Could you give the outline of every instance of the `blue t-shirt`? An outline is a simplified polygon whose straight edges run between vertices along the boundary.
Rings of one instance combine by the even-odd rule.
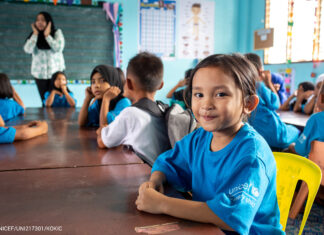
[[[16,102],[17,101],[10,99],[6,98],[4,99],[0,99],[0,114],[2,117],[4,121],[10,120],[11,119],[19,115],[25,114],[24,113],[25,109]]]
[[[55,94],[53,102],[51,106],[52,107],[71,107],[66,98],[64,94],[61,96],[57,94]],[[45,91],[43,103],[45,106],[46,102],[46,101],[50,95],[50,93],[48,90],[46,93]],[[76,99],[74,97],[72,92],[69,92],[69,94],[73,99],[75,102],[75,106],[76,104]]]
[[[88,109],[88,121],[87,126],[99,126],[100,112],[100,106],[98,100],[96,100]],[[117,103],[114,109],[108,112],[107,116],[107,120],[108,124],[114,121],[115,117],[118,116],[121,111],[125,108],[131,106],[131,101],[127,98],[121,98]]]
[[[267,88],[263,82],[257,82],[257,94],[259,98],[259,103],[257,107],[251,114],[248,121],[259,134],[266,140],[268,144],[272,147],[283,149],[288,147],[292,143],[296,141],[300,132],[296,127],[283,123],[275,111],[279,106],[279,102],[277,96],[268,88]]]
[[[280,100],[280,103],[283,104],[287,99],[287,97],[284,85],[284,78],[279,74],[275,73],[271,73],[271,79],[273,84],[280,84],[280,88],[277,92]]]
[[[316,140],[324,142],[324,130],[323,126],[324,120],[324,111],[321,111],[323,112],[313,114],[311,116],[307,122],[302,134],[301,134],[296,142],[295,149],[298,154],[307,157],[310,151],[311,147],[311,142],[315,140]]]
[[[0,144],[7,143],[13,143],[14,141],[15,136],[16,132],[16,129],[12,127],[4,128],[5,127],[0,127]]]
[[[276,163],[270,148],[264,140],[249,124],[245,124],[239,131],[234,138],[227,146],[220,150],[215,152],[210,151],[210,147],[213,135],[201,128],[188,135],[181,140],[177,142],[174,148],[165,152],[158,157],[153,166],[152,171],[160,171],[164,173],[168,182],[179,190],[186,191],[192,191],[193,196],[193,200],[205,202],[212,211],[228,225],[240,234],[285,234],[281,229],[280,220],[280,214],[276,194]]]

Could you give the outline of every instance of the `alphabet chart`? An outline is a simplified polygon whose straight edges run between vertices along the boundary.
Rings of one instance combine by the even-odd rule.
[[[139,52],[147,51],[155,54],[160,57],[175,57],[175,41],[176,19],[176,0],[166,0],[162,1],[156,0],[140,0],[140,4],[139,43]]]

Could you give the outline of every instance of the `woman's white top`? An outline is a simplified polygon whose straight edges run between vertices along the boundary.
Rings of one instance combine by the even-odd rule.
[[[50,79],[53,73],[60,71],[65,71],[65,63],[63,55],[63,51],[65,44],[64,36],[61,30],[57,29],[55,33],[54,38],[50,35],[45,38],[51,49],[48,50],[40,49],[36,46],[38,36],[33,34],[26,42],[24,46],[24,51],[29,54],[32,54],[32,60],[31,73],[35,78],[42,79]]]

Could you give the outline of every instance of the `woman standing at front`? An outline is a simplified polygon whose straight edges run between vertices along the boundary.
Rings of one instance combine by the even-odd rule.
[[[60,29],[55,29],[54,23],[50,14],[46,12],[41,12],[37,15],[36,22],[31,24],[32,30],[33,30],[26,40],[24,47],[24,51],[29,54],[32,54],[32,58],[31,73],[35,79],[36,83],[41,99],[43,101],[45,92],[49,90],[51,80],[50,79],[52,75],[57,71],[65,71],[65,63],[63,55],[63,51],[65,43],[63,34]]]

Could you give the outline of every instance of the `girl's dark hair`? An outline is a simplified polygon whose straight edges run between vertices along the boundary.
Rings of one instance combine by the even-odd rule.
[[[65,73],[61,71],[58,71],[56,72],[52,75],[50,85],[49,92],[53,91],[51,90],[56,90],[62,93],[63,93],[61,88],[57,88],[55,85],[55,80],[57,79],[58,75],[62,74],[63,75],[66,77]],[[67,86],[67,91],[70,92],[69,88]]]
[[[8,98],[12,98],[13,96],[13,92],[11,84],[8,77],[5,73],[0,73],[0,98],[3,99]]]
[[[240,54],[232,54],[228,55],[224,54],[216,54],[207,57],[198,64],[193,70],[191,74],[187,88],[185,92],[185,101],[188,107],[191,107],[192,89],[192,82],[195,75],[198,70],[202,68],[212,67],[219,68],[225,73],[233,78],[237,86],[242,92],[243,101],[243,105],[245,105],[245,98],[256,94],[256,85],[255,81],[257,81],[258,73],[252,63],[250,62]]]
[[[115,67],[106,65],[97,65],[93,70],[90,77],[90,81],[95,73],[100,73],[103,79],[111,85],[109,86],[115,86],[119,88],[121,92],[120,93],[117,97],[110,101],[109,110],[113,110],[120,99],[124,98],[123,93],[123,82],[119,72],[118,71]],[[100,102],[100,108],[101,106],[101,99]]]
[[[303,82],[299,84],[298,87],[301,86],[303,87],[304,92],[310,90],[314,90],[315,88],[314,84],[310,82]]]
[[[193,71],[193,69],[189,69],[185,71],[185,79],[189,79],[192,71]]]
[[[44,31],[41,31],[37,30],[39,31],[37,40],[37,44],[36,45],[38,49],[47,50],[51,49],[45,38],[44,33]],[[50,22],[51,22],[51,30],[50,34],[53,38],[54,36],[56,31],[55,26],[53,20],[51,16],[48,12],[39,12],[37,15],[37,16],[41,14],[42,15],[43,15],[47,24]],[[28,39],[32,36],[33,32],[31,32],[29,36],[26,38]]]

